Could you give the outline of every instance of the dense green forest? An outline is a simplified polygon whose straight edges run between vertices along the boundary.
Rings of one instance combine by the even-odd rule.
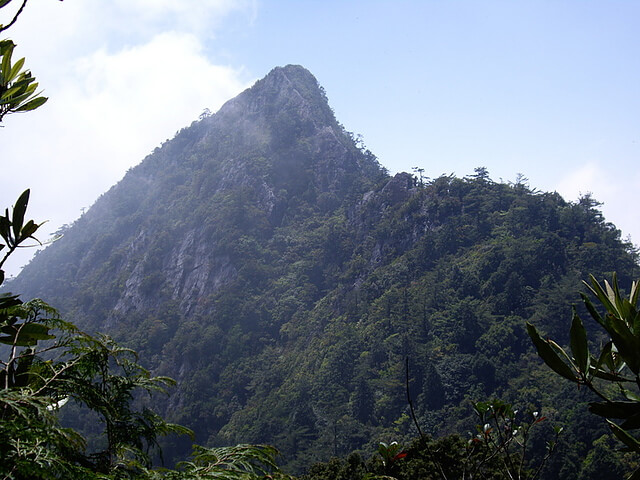
[[[239,464],[234,478],[257,478],[274,469],[275,445],[284,471],[307,478],[357,479],[385,475],[397,478],[506,478],[501,457],[519,464],[522,451],[490,448],[488,430],[529,432],[520,478],[614,479],[636,467],[634,457],[620,453],[605,421],[587,412],[598,393],[562,378],[539,358],[548,345],[526,323],[575,352],[606,343],[611,334],[579,297],[589,273],[600,279],[616,277],[623,288],[639,276],[638,253],[602,215],[597,201],[588,195],[575,202],[532,188],[522,176],[514,182],[495,182],[482,166],[467,176],[443,175],[433,179],[403,172],[393,176],[336,119],[317,80],[300,65],[277,68],[219,110],[185,128],[143,160],[43,251],[13,280],[2,285],[24,299],[41,298],[60,312],[40,303],[24,304],[14,295],[1,296],[4,342],[14,347],[5,357],[2,395],[18,394],[31,405],[24,411],[3,396],[3,459],[18,458],[19,446],[9,440],[35,425],[26,443],[65,459],[57,473],[45,474],[57,460],[27,461],[43,479],[94,472],[105,478],[217,478],[205,470],[221,456],[223,468]],[[1,223],[6,251],[35,233],[36,223],[23,223],[27,197],[21,197]],[[161,446],[168,466],[189,456],[193,444],[183,437],[161,435],[190,430],[198,445],[191,462],[178,471],[149,471],[154,455],[146,447]],[[585,321],[583,338],[572,320],[572,305]],[[171,377],[177,384],[164,395],[145,396],[143,390],[165,390]],[[14,72],[8,48],[4,44],[2,70]],[[39,379],[17,376],[15,369],[34,367]],[[228,445],[251,444],[248,459]],[[71,375],[60,385],[56,368]],[[76,399],[58,407],[59,399]]]
[[[463,422],[476,400],[497,395],[511,397],[525,408],[539,408],[543,403],[554,418],[553,422],[565,424],[560,450],[548,460],[549,467],[564,468],[573,457],[582,478],[616,478],[633,464],[621,457],[612,463],[617,456],[614,445],[602,429],[594,428],[594,420],[585,414],[584,395],[580,398],[570,386],[558,383],[554,375],[535,361],[529,340],[524,331],[524,318],[529,318],[549,330],[555,325],[557,335],[567,338],[568,322],[542,322],[543,316],[511,314],[511,323],[501,323],[501,329],[490,335],[491,328],[476,327],[475,342],[477,351],[479,342],[493,347],[479,353],[466,343],[470,322],[457,325],[457,336],[444,343],[446,329],[428,339],[421,339],[434,327],[424,322],[434,314],[426,314],[428,293],[425,283],[412,280],[415,290],[405,288],[395,309],[404,316],[414,315],[414,326],[409,321],[402,324],[406,330],[390,333],[389,326],[399,321],[391,309],[379,311],[389,304],[381,303],[390,289],[385,290],[378,300],[371,302],[355,299],[345,305],[343,317],[328,329],[337,329],[325,354],[309,333],[303,359],[295,350],[270,365],[285,367],[287,362],[298,361],[300,371],[312,372],[315,367],[322,376],[317,380],[307,378],[306,390],[318,399],[310,408],[343,408],[335,414],[332,424],[325,425],[325,437],[314,441],[309,426],[301,422],[294,430],[290,417],[287,424],[288,434],[274,441],[285,453],[298,447],[287,442],[309,442],[316,448],[324,448],[338,456],[360,447],[362,457],[354,452],[346,460],[314,465],[305,478],[363,478],[369,472],[393,474],[397,478],[415,478],[417,470],[423,478],[440,478],[432,450],[439,451],[438,458],[450,475],[461,474],[460,467],[467,451],[467,436],[448,436],[446,432],[463,432],[474,424]],[[371,454],[376,439],[402,439],[407,443],[406,456],[394,463],[385,463],[383,454],[375,456],[367,463],[361,460]],[[413,429],[407,406],[405,386],[407,358],[411,359],[409,386],[416,405],[418,425],[429,434],[426,439],[410,441],[418,433]],[[467,379],[459,374],[456,381],[447,376],[441,363],[425,361],[425,354],[416,350],[421,340],[431,348],[421,347],[440,362],[458,362],[468,368]],[[278,396],[270,406],[275,410],[291,408],[287,415],[298,415],[300,406],[299,400],[286,404],[287,392],[273,385],[266,389],[268,403],[274,393]],[[469,191],[479,188],[497,188],[495,183],[477,176],[454,183],[449,176],[446,183],[470,186]],[[359,307],[375,321],[358,333],[358,325],[349,325],[349,316],[356,312]],[[539,437],[533,436],[532,462],[540,461],[545,453],[536,451],[535,445],[551,435],[549,428],[542,426]],[[358,371],[365,358],[369,361],[372,372],[387,370],[386,379],[380,374],[371,381]],[[487,306],[466,296],[468,317],[478,322],[477,312]],[[483,467],[481,478],[503,478],[497,466],[489,464]],[[459,394],[457,405],[451,405],[451,389],[464,387],[463,380],[472,391]],[[470,288],[462,285],[451,289],[450,301],[459,309],[461,288]],[[383,424],[385,403],[391,415],[398,413],[390,427]],[[566,208],[591,208],[592,218],[601,218],[593,206],[585,203]],[[433,419],[439,410],[452,421],[438,424]],[[516,381],[521,388],[511,393],[508,387],[496,388],[502,384]],[[70,406],[60,410],[61,418],[79,413]],[[259,417],[246,422],[257,430],[264,426]],[[257,369],[272,353],[264,351],[254,365]],[[451,286],[460,273],[453,270],[445,277]],[[346,372],[342,385],[333,384],[337,372]],[[368,437],[348,445],[349,436],[364,435]],[[305,464],[303,459],[297,468],[307,470],[316,459],[311,459]],[[588,448],[584,429],[594,440],[594,448]],[[353,354],[339,358],[336,353],[350,348]],[[344,396],[341,404],[332,403],[331,396]],[[611,232],[611,227],[600,221],[601,232]],[[519,338],[521,351],[514,349],[513,337]],[[426,193],[432,184],[421,185],[417,191]],[[535,200],[540,195],[534,195],[522,188],[525,196]],[[443,436],[438,442],[431,444],[428,437]],[[516,190],[515,186],[502,185],[507,193]],[[328,371],[329,361],[342,362]],[[391,397],[387,399],[377,394],[376,388]],[[142,378],[149,378],[145,370],[138,370]],[[551,478],[566,474],[561,470],[552,474]],[[256,371],[260,375],[267,375],[264,367]],[[461,309],[449,318],[460,318]],[[472,264],[479,260],[468,255]],[[321,389],[327,389],[327,395],[322,397]],[[568,318],[566,305],[562,317]],[[254,441],[263,440],[257,433]],[[271,370],[272,375],[285,373]],[[422,376],[421,385],[415,382]],[[377,304],[375,311],[369,304]],[[312,410],[309,415],[319,415]]]
[[[386,352],[385,357],[396,355],[395,361],[382,360],[379,365],[388,368],[395,367],[395,374],[389,375],[392,385],[386,388],[396,397],[388,403],[396,402],[400,416],[395,418],[391,428],[385,427],[380,419],[383,414],[377,404],[376,394],[363,375],[359,377],[354,372],[358,366],[358,358],[367,357],[371,354],[365,345],[353,347],[355,356],[342,362],[332,373],[324,372],[325,376],[332,377],[337,372],[351,369],[346,381],[354,381],[353,392],[344,404],[352,410],[340,412],[342,415],[330,427],[329,438],[323,440],[332,446],[334,455],[349,451],[349,446],[343,446],[348,433],[357,433],[359,428],[368,429],[369,438],[364,441],[371,447],[371,438],[398,438],[407,442],[406,450],[398,446],[395,452],[392,443],[388,445],[381,444],[379,454],[372,457],[367,463],[362,460],[362,456],[354,452],[342,461],[337,459],[325,464],[311,465],[313,460],[299,468],[310,472],[302,478],[372,478],[375,473],[393,475],[394,478],[417,478],[420,475],[420,478],[441,478],[440,469],[453,478],[463,478],[464,473],[475,472],[476,478],[505,478],[498,462],[485,461],[482,450],[469,451],[468,435],[438,435],[433,423],[429,424],[430,415],[437,410],[453,412],[452,407],[447,405],[448,390],[447,377],[434,368],[423,375],[422,385],[416,386],[415,379],[420,377],[414,373],[427,365],[418,355],[411,356],[411,344],[419,341],[419,331],[413,330],[410,335],[402,332],[384,337],[383,342],[390,342],[389,338],[393,338],[397,347],[404,344],[406,350]],[[18,357],[15,373],[8,369],[4,379],[14,378],[15,387],[25,387],[19,379],[21,374],[18,371],[24,368],[19,358],[31,358],[32,366],[41,372],[48,370],[34,349],[30,352],[32,346],[52,338],[49,334],[54,331],[62,331],[55,349],[64,349],[59,358],[67,361],[53,364],[50,380],[45,380],[43,384],[36,383],[38,393],[54,384],[57,395],[47,391],[48,402],[72,393],[79,405],[84,405],[104,416],[99,435],[104,435],[104,427],[108,431],[111,420],[109,414],[123,414],[100,406],[106,400],[99,395],[106,395],[107,401],[120,405],[125,414],[113,425],[124,424],[127,434],[120,433],[121,441],[140,448],[144,444],[135,439],[137,434],[148,441],[157,435],[175,430],[185,432],[183,428],[167,424],[149,410],[142,410],[140,414],[128,406],[133,400],[131,393],[134,389],[160,390],[169,380],[165,378],[149,376],[149,372],[126,358],[132,354],[106,339],[94,338],[81,334],[73,326],[60,320],[56,312],[41,303],[30,303],[26,305],[10,304],[3,321],[13,326],[14,330],[3,328],[3,332],[10,336],[2,338],[3,342],[20,346],[28,347],[23,355]],[[592,430],[593,422],[585,415],[585,407],[571,390],[563,388],[555,396],[549,392],[561,386],[547,369],[540,369],[538,365],[526,364],[522,380],[517,380],[528,387],[514,393],[517,402],[535,408],[546,401],[553,406],[549,409],[556,427],[560,423],[565,425],[559,452],[545,461],[551,467],[555,464],[566,466],[573,454],[579,466],[581,478],[619,478],[620,474],[633,466],[633,461],[616,453],[612,442],[602,430],[588,433],[594,437],[600,435],[587,455],[586,451],[580,452],[576,448],[581,444],[573,430],[583,422],[582,429]],[[527,428],[525,417],[516,419],[515,414],[510,420],[508,415],[504,418],[505,412],[512,412],[512,406],[493,400],[491,403],[474,403],[479,398],[489,398],[488,395],[498,393],[508,393],[507,389],[490,391],[486,385],[488,378],[499,384],[495,365],[511,369],[510,379],[514,379],[513,372],[517,372],[519,367],[516,362],[498,362],[500,351],[494,351],[482,365],[485,369],[483,376],[472,370],[467,382],[475,388],[476,398],[469,394],[464,395],[468,409],[475,409],[476,414],[485,412],[474,420],[488,426],[506,420],[513,430],[516,421],[518,422],[518,430]],[[548,437],[555,437],[547,423],[534,430],[538,422],[547,418],[530,409],[523,416],[529,416],[531,471],[535,471],[535,467],[546,455],[540,446],[548,445]],[[99,467],[106,454],[116,456],[116,454],[109,451],[111,442],[107,442],[107,453],[95,452],[84,458],[82,452],[84,441],[80,439],[75,440],[75,458],[78,463],[73,469],[56,471],[63,471],[65,475],[84,475],[84,477],[94,470],[109,474],[108,467]],[[40,435],[54,446],[70,439],[71,432],[53,430],[59,438],[49,438],[51,427],[46,424],[57,420],[49,418],[44,425],[34,429],[32,421],[28,415],[23,415],[28,423],[32,434],[31,441]],[[150,460],[142,453],[129,459],[126,468],[120,463],[116,465],[118,471],[129,468],[129,475],[154,475],[152,471],[146,470],[143,463]],[[430,433],[426,436],[419,430],[421,436],[409,445],[411,436],[416,436],[416,431],[412,431],[403,384],[409,390],[408,398],[416,400],[417,427]],[[17,432],[28,430],[14,418],[11,421],[4,421],[5,438],[19,437]],[[312,438],[303,426],[289,432],[292,435],[279,440],[280,446],[288,447],[287,441]],[[365,333],[348,335],[338,334],[334,344],[342,348],[357,337],[368,338]],[[457,413],[457,422],[439,427],[444,431],[463,431],[464,414]],[[18,241],[12,240],[11,231],[13,226],[7,215],[2,223],[9,233],[2,233],[9,248]],[[34,472],[38,472],[37,466],[47,465],[47,468],[52,468],[51,458],[45,456],[34,464],[32,459],[27,460]],[[312,379],[307,386],[311,389],[331,388],[330,378],[322,378],[314,384]],[[58,413],[63,422],[68,415],[77,415],[78,411],[73,405],[65,406]],[[196,454],[196,462],[192,464],[194,469],[198,467],[198,460],[202,464],[214,454],[206,450]],[[524,354],[531,356],[529,341],[518,324]],[[21,232],[26,239],[34,228],[33,222],[27,222],[23,228],[19,225],[15,231]],[[447,360],[464,358],[473,362],[478,357],[476,353],[465,358],[450,354]],[[30,325],[31,329],[17,330],[17,318]],[[120,388],[103,388],[120,378],[126,381],[120,385]],[[489,408],[496,408],[503,418],[486,416]],[[465,348],[463,342],[452,343],[446,348],[460,350]],[[108,364],[112,358],[115,361],[115,370],[122,370],[119,374],[108,370]],[[575,415],[567,426],[567,421],[557,421],[565,416],[568,411]],[[273,466],[273,452],[266,452],[267,466]],[[57,385],[56,367],[65,373],[61,377],[64,380]],[[382,335],[385,335],[383,323],[374,324],[372,331],[382,330]],[[486,342],[490,337],[484,332],[478,335],[477,343],[481,339]],[[285,393],[281,393],[279,404],[273,403],[273,409],[284,402]],[[13,224],[21,221],[23,215],[13,215]],[[406,307],[408,313],[412,309],[408,299],[412,297],[407,293]],[[347,432],[345,424],[351,420],[353,431]],[[21,205],[26,206],[26,199],[22,198],[16,204],[18,209]],[[383,445],[400,456],[386,454]],[[417,358],[408,371],[408,358]],[[329,395],[341,395],[337,388],[329,392]],[[35,409],[48,406],[36,403],[30,407]],[[442,436],[436,443],[429,440],[432,436]],[[500,337],[497,336],[493,340],[494,346],[500,344]],[[391,314],[388,312],[381,316],[382,323]],[[580,440],[584,440],[585,430],[580,431]],[[79,358],[83,360],[76,365],[73,359]],[[417,310],[424,313],[424,303]],[[15,297],[2,297],[11,302]],[[326,360],[321,360],[320,373]],[[567,334],[566,324],[564,330],[557,333]],[[512,344],[503,345],[503,348],[512,348]],[[12,398],[3,399],[9,405]],[[560,396],[568,396],[561,402]],[[527,475],[519,478],[535,478]],[[140,430],[141,425],[149,430]],[[351,328],[341,324],[340,328]],[[44,417],[52,413],[41,413]],[[438,347],[444,344],[438,340]],[[260,419],[253,419],[259,425]],[[176,475],[183,475],[184,472],[178,472]],[[8,368],[12,362],[5,363]],[[96,388],[101,394],[94,393]],[[513,337],[513,333],[509,334],[509,339]],[[350,360],[356,364],[350,366]],[[250,457],[255,463],[256,457]],[[354,424],[359,421],[362,426]],[[554,479],[558,472],[552,474]],[[361,445],[354,444],[356,449]],[[419,325],[419,328],[424,328],[424,325]],[[463,408],[465,402],[460,402]],[[566,475],[560,470],[560,475]],[[259,448],[259,447],[246,447]]]

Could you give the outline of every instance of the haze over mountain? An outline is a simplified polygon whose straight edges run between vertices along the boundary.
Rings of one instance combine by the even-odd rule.
[[[315,77],[302,67],[292,65],[276,68],[217,112],[185,128],[143,160],[63,233],[63,237],[38,255],[8,287],[16,293],[45,299],[85,330],[106,332],[140,352],[142,361],[156,373],[175,377],[179,384],[167,399],[159,399],[167,416],[194,429],[201,443],[269,442],[281,449],[290,467],[299,470],[330,455],[366,449],[379,440],[404,439],[414,435],[405,400],[404,359],[413,362],[411,387],[421,421],[431,434],[465,431],[472,401],[497,396],[573,416],[585,399],[539,365],[524,330],[525,319],[534,322],[556,338],[566,338],[571,303],[575,303],[581,280],[589,273],[601,277],[617,270],[623,285],[638,273],[637,256],[588,196],[575,203],[565,202],[558,194],[538,192],[522,181],[511,184],[493,182],[483,167],[464,178],[446,176],[430,180],[403,172],[390,177],[375,157],[338,123]],[[605,431],[586,417],[567,435],[570,440],[579,430],[583,440],[567,449],[562,463],[552,464],[547,478],[578,478],[592,441]]]

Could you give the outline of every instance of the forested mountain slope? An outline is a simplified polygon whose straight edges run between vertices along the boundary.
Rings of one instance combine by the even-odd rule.
[[[587,397],[550,375],[536,358],[523,326],[528,319],[556,339],[564,339],[581,280],[591,273],[601,278],[616,270],[623,285],[639,272],[635,252],[620,239],[619,230],[604,220],[590,196],[570,204],[555,193],[537,192],[523,183],[495,183],[482,167],[463,179],[448,175],[426,182],[404,172],[390,177],[369,151],[363,151],[337,121],[314,77],[300,66],[278,68],[210,116],[192,124],[149,155],[21,272],[8,288],[27,297],[42,297],[86,330],[106,332],[140,352],[141,360],[157,373],[177,378],[178,386],[162,406],[170,418],[194,429],[201,443],[269,442],[279,447],[292,468],[303,469],[313,461],[362,448],[367,451],[374,442],[414,436],[405,398],[405,357],[411,359],[411,391],[424,429],[434,435],[466,431],[471,401],[498,396],[525,406],[534,405],[557,412],[557,418],[573,418],[566,447],[562,460],[551,466],[549,478],[578,478],[592,440],[604,433],[598,422],[579,414]]]

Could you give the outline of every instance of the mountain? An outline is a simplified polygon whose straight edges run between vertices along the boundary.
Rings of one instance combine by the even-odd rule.
[[[179,384],[169,397],[156,400],[169,418],[193,428],[200,443],[269,442],[281,449],[289,468],[300,471],[314,461],[360,449],[368,453],[377,441],[406,440],[415,434],[408,412],[405,384],[405,358],[410,358],[410,391],[424,430],[436,435],[469,430],[470,401],[498,396],[519,404],[557,412],[558,418],[574,418],[562,460],[550,465],[549,478],[578,478],[592,441],[605,433],[605,428],[585,414],[586,392],[576,392],[540,365],[523,327],[530,320],[555,338],[565,339],[580,283],[590,273],[601,278],[616,270],[623,286],[638,272],[637,255],[599,211],[597,202],[588,196],[573,204],[556,194],[539,192],[522,183],[495,183],[483,167],[466,177],[443,176],[429,182],[404,172],[390,177],[371,152],[361,147],[336,119],[316,78],[301,66],[278,67],[215,113],[180,131],[130,171],[73,224],[63,230],[63,237],[37,255],[10,285],[12,292],[44,299],[85,330],[105,332],[139,352],[142,362],[157,374],[173,376]],[[82,412],[65,413],[82,419]]]
[[[252,88],[225,104],[218,113],[183,130],[128,173],[122,181],[99,199],[91,209],[47,253],[47,263],[59,254],[63,259],[64,275],[75,282],[93,275],[95,280],[119,288],[113,282],[117,277],[126,284],[115,304],[102,305],[99,300],[105,293],[102,289],[77,307],[93,316],[91,327],[100,328],[117,323],[133,311],[157,304],[158,281],[169,298],[178,299],[182,311],[187,314],[207,309],[197,308],[198,298],[215,292],[238,276],[240,265],[233,261],[237,238],[245,236],[270,237],[275,229],[320,208],[330,211],[338,207],[346,197],[356,195],[382,174],[372,155],[364,155],[354,145],[350,137],[338,123],[314,77],[301,67],[288,66],[276,69]],[[44,282],[34,282],[30,279],[15,282],[43,286],[35,294],[55,295]],[[23,272],[22,278],[28,279],[39,261]],[[104,259],[116,250],[120,252],[107,266]],[[60,278],[58,263],[54,276]],[[153,269],[156,261],[162,272]]]

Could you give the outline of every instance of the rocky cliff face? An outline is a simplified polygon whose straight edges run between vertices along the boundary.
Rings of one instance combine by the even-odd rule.
[[[373,156],[363,154],[336,120],[316,79],[301,66],[277,67],[252,87],[226,103],[217,113],[184,129],[132,170],[65,233],[65,238],[50,247],[46,254],[29,265],[14,285],[27,294],[48,296],[52,302],[80,314],[86,313],[92,329],[111,328],[133,312],[155,310],[159,294],[167,301],[176,301],[183,315],[194,313],[203,298],[213,295],[236,278],[240,265],[228,245],[239,239],[224,238],[223,228],[239,229],[230,236],[248,234],[267,240],[278,226],[291,221],[305,209],[336,210],[348,195],[356,193],[382,175]],[[80,301],[69,290],[70,286],[96,282],[109,285],[108,300],[102,291]],[[65,288],[51,287],[65,277]],[[42,277],[43,270],[49,273],[47,283]],[[60,258],[64,263],[64,272],[60,272]],[[96,309],[102,312],[96,319]]]

